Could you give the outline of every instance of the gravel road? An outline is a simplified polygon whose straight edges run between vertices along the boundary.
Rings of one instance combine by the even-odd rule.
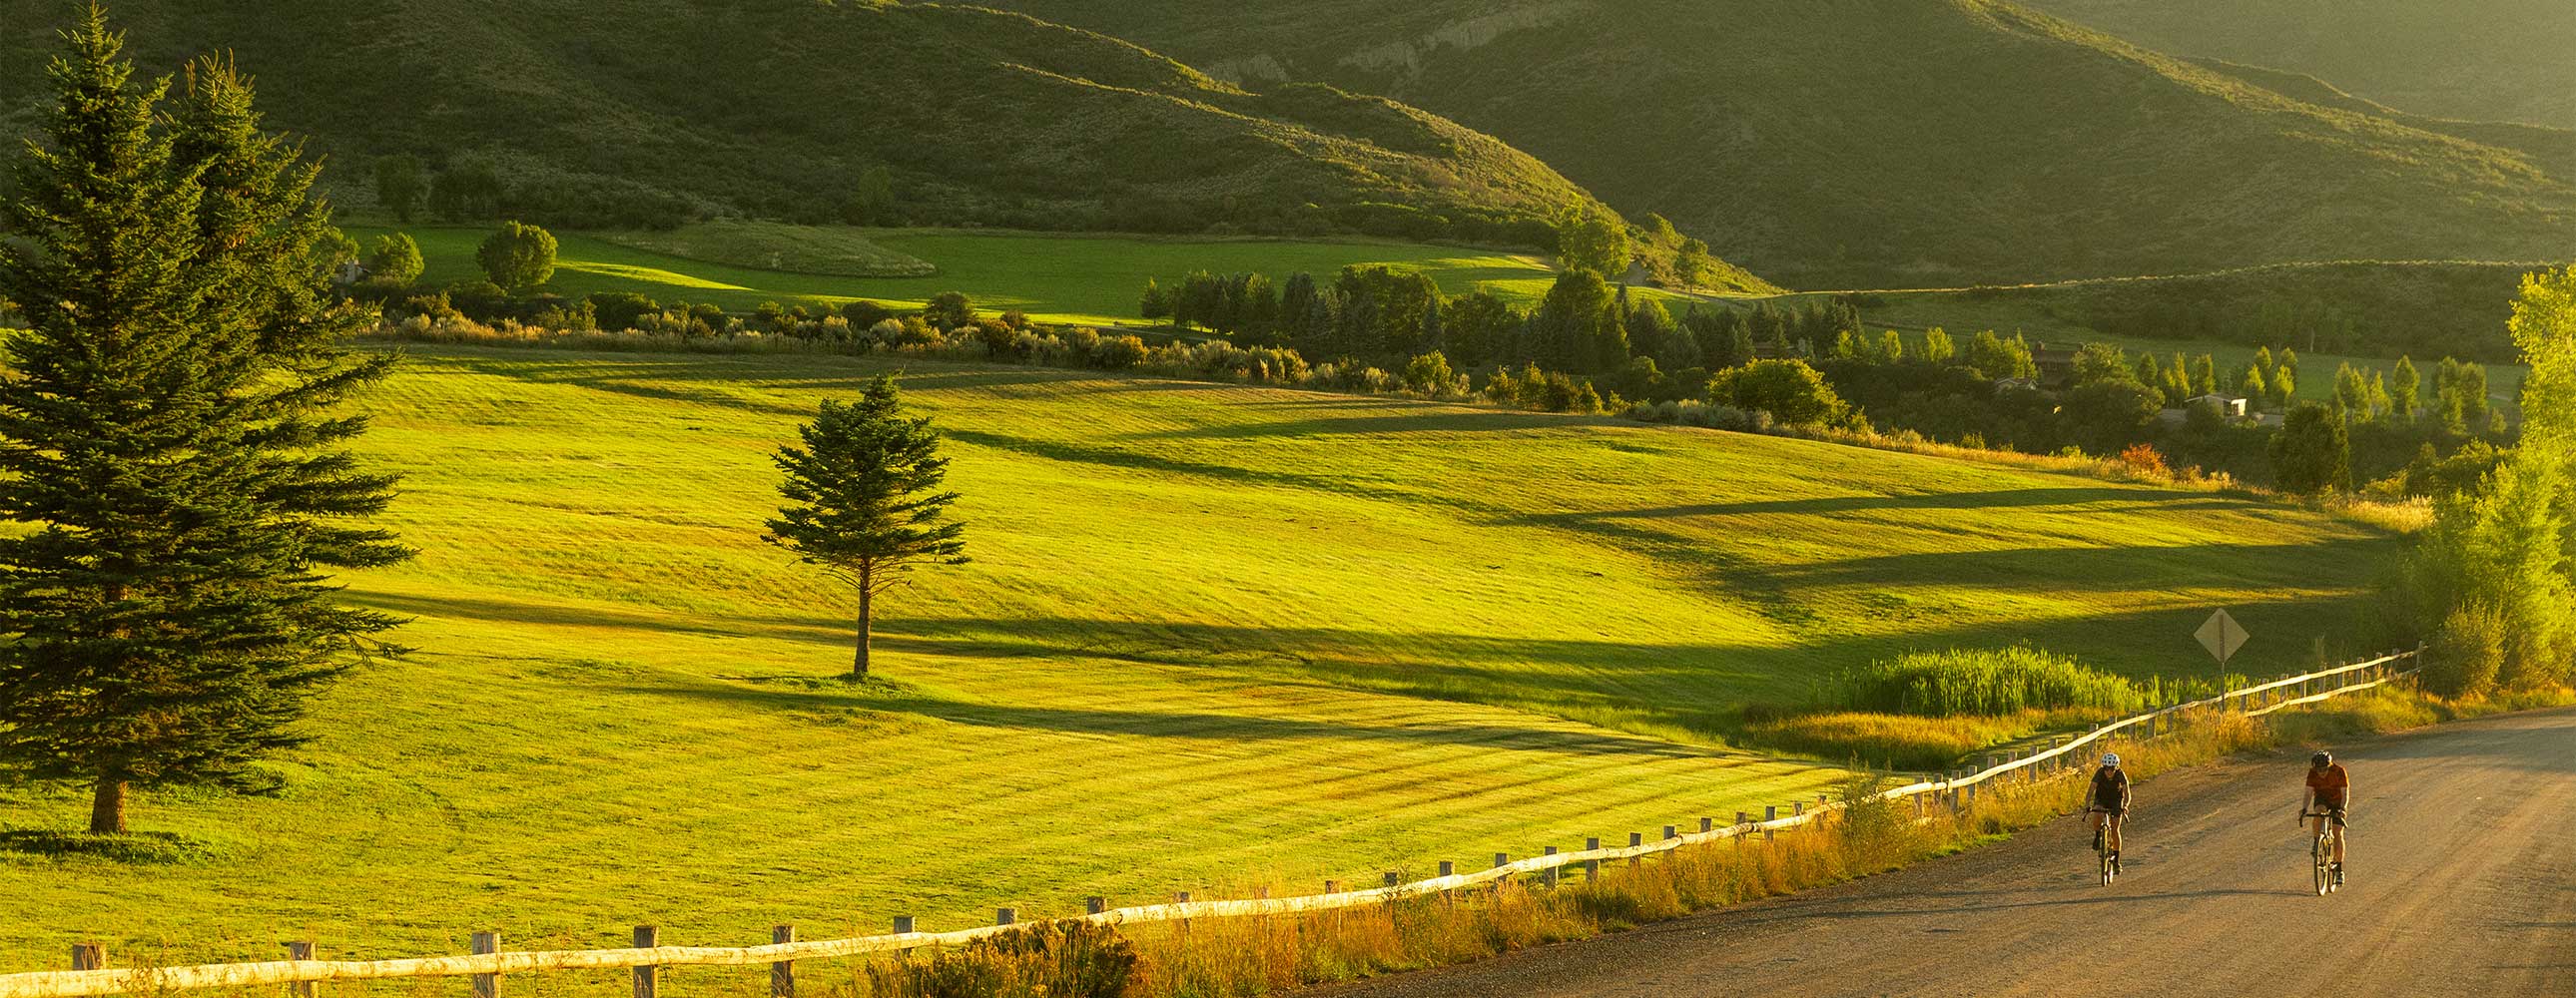
[[[2138,785],[2121,880],[2107,889],[2096,883],[2085,825],[2069,817],[1992,846],[1862,881],[1455,968],[1399,975],[1319,992],[1336,998],[1788,996],[2263,996],[2576,995],[2576,712],[2564,710],[2463,722],[2337,749],[2354,782],[2348,886],[2322,899],[2311,891],[2307,835],[2295,825],[2305,750],[2174,773]]]

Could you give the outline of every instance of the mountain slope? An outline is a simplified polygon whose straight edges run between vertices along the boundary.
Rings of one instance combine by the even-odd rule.
[[[1216,226],[1266,232],[1341,232],[1545,243],[1535,221],[1591,199],[1545,165],[1491,138],[1397,103],[1306,86],[1253,95],[1119,40],[1014,14],[962,7],[772,0],[690,3],[673,0],[414,0],[336,7],[125,0],[113,10],[148,72],[169,72],[197,52],[229,49],[258,80],[272,123],[314,136],[317,147],[341,157],[340,184],[364,184],[366,157],[413,152],[435,165],[473,156],[495,163],[512,186],[507,209],[569,224],[664,223],[682,215],[743,212],[804,221],[840,219],[873,166],[890,171],[897,203],[872,220],[1194,232]],[[0,0],[0,124],[25,125],[67,5],[57,0]]]
[[[1367,0],[1255,0],[1216,11],[1181,0],[1011,0],[1017,8],[1133,37],[1244,80],[1313,79],[1402,99],[1528,149],[1625,212],[1660,211],[1738,262],[1797,286],[1989,282],[2199,270],[2296,260],[2556,257],[2576,243],[2576,186],[2525,154],[2348,110],[2320,107],[2009,4],[1969,0],[1826,0],[1794,4],[1699,0],[1429,0],[1393,11]]]
[[[2032,5],[2166,51],[2286,68],[2320,76],[2384,104],[2443,117],[2518,121],[2576,129],[2576,5],[2560,0],[2230,0],[2028,0]]]

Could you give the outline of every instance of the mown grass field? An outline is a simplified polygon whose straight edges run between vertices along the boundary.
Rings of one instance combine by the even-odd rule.
[[[580,233],[562,232],[560,269],[545,290],[573,296],[602,291],[633,291],[664,301],[711,302],[730,310],[747,311],[764,302],[875,300],[897,307],[917,307],[937,293],[961,290],[988,311],[1022,310],[1042,322],[1105,326],[1147,324],[1138,315],[1138,299],[1148,278],[1169,282],[1194,270],[1260,272],[1281,277],[1302,271],[1327,279],[1349,264],[1380,264],[1427,273],[1453,296],[1485,287],[1527,308],[1543,296],[1556,275],[1541,258],[1466,248],[1361,240],[1319,241],[1064,235],[1007,231],[855,229],[876,246],[934,264],[940,272],[928,277],[852,278],[743,267],[630,247]],[[421,283],[433,287],[482,277],[473,254],[490,227],[404,226],[421,246],[428,268]],[[359,224],[345,229],[363,245],[392,228]],[[776,226],[782,237],[853,230]],[[1680,307],[1685,296],[1657,290],[1643,291]]]
[[[2190,632],[2213,606],[2227,605],[2255,636],[2235,665],[2253,673],[2299,664],[2353,623],[2358,591],[2396,542],[2366,527],[2246,498],[2136,487],[2011,467],[1761,437],[1415,402],[915,361],[901,364],[910,396],[946,429],[975,563],[926,574],[882,608],[877,684],[847,685],[847,594],[756,539],[775,498],[767,454],[824,397],[845,393],[891,361],[826,357],[595,355],[533,350],[414,349],[365,446],[409,477],[394,517],[419,560],[348,579],[356,600],[417,616],[401,635],[419,654],[355,673],[326,695],[280,800],[145,793],[133,814],[139,830],[170,835],[149,862],[41,855],[44,833],[77,827],[85,797],[0,795],[0,971],[60,967],[73,940],[151,959],[274,958],[280,939],[318,939],[327,955],[462,952],[469,931],[498,928],[509,947],[612,945],[631,924],[660,924],[669,944],[744,944],[789,921],[813,939],[916,913],[931,930],[983,923],[996,905],[1059,914],[1094,892],[1127,902],[1270,883],[1303,888],[1606,838],[1813,795],[1837,781],[1835,770],[1723,747],[1749,701],[1796,702],[1830,669],[1911,648],[2032,642],[2132,676],[2208,671]]]

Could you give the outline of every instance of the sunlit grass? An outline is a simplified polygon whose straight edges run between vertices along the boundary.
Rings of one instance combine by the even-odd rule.
[[[2342,634],[2388,536],[2323,515],[2229,496],[2165,491],[2022,468],[1781,439],[1403,401],[917,361],[902,363],[908,395],[946,430],[974,565],[924,574],[881,607],[877,683],[848,685],[848,594],[758,541],[759,522],[777,502],[768,454],[823,397],[847,393],[890,361],[833,357],[635,355],[419,347],[384,393],[367,449],[406,478],[393,520],[420,559],[347,579],[356,600],[416,617],[400,635],[419,655],[360,670],[327,693],[278,800],[145,793],[133,820],[171,843],[143,858],[0,850],[0,970],[57,966],[73,940],[159,945],[176,959],[274,957],[277,939],[316,938],[331,955],[460,952],[466,933],[599,946],[646,922],[680,945],[764,941],[770,924],[870,931],[907,912],[932,929],[981,924],[997,906],[1064,914],[1092,893],[1130,902],[1245,882],[1317,883],[1580,843],[1813,796],[1836,772],[1720,747],[1746,736],[1745,703],[1800,701],[1830,670],[1914,648],[2034,643],[2131,676],[2209,668],[2189,634],[2212,605],[2227,604],[2255,636],[2234,666],[2253,673],[2304,661],[2316,636]],[[75,828],[83,798],[0,795],[0,833]]]

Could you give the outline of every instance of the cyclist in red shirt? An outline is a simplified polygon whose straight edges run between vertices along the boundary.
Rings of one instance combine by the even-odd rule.
[[[2302,822],[2310,815],[2315,815],[2315,831],[2320,834],[2332,833],[2332,873],[2336,886],[2343,884],[2345,853],[2345,816],[2350,803],[2349,777],[2343,766],[2334,762],[2330,752],[2318,751],[2312,755],[2305,783],[2306,790],[2301,810]]]

